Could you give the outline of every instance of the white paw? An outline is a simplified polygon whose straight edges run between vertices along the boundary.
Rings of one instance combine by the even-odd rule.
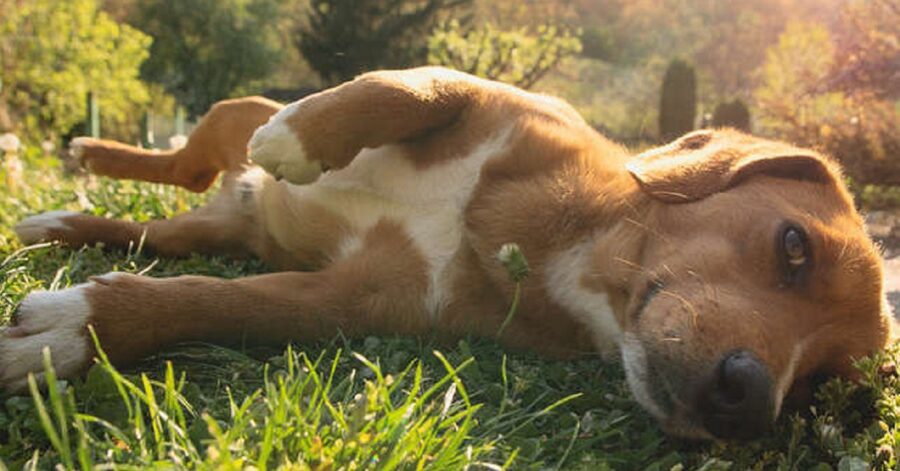
[[[317,179],[322,172],[321,164],[307,160],[301,141],[296,134],[286,123],[286,119],[297,111],[297,103],[285,108],[270,118],[269,122],[256,130],[249,143],[249,158],[277,178],[283,178],[292,183],[299,184],[311,183]]]
[[[22,220],[14,229],[18,237],[23,244],[27,245],[43,241],[52,240],[51,231],[57,231],[69,229],[69,226],[65,222],[66,218],[79,215],[80,213],[69,211],[59,210],[46,212],[38,215],[28,217]]]
[[[0,335],[0,389],[11,392],[22,392],[28,388],[27,378],[29,373],[34,373],[40,380],[43,376],[43,348],[49,348],[54,369],[59,378],[71,377],[81,372],[91,359],[90,337],[86,328],[91,311],[85,292],[92,283],[86,283],[68,289],[56,291],[37,291],[28,295],[18,308],[13,320],[14,325],[5,329]]]
[[[88,144],[92,142],[94,138],[83,136],[77,137],[71,140],[69,144],[69,151],[71,156],[81,161],[84,153],[84,147]]]

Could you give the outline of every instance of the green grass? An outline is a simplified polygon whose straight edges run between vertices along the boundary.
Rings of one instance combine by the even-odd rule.
[[[101,359],[84,377],[66,381],[50,379],[50,387],[27,396],[0,396],[0,457],[8,468],[49,469],[60,463],[64,468],[116,467],[123,468],[391,469],[822,469],[848,470],[896,467],[900,440],[900,381],[891,367],[898,359],[897,351],[861,363],[863,386],[833,380],[821,388],[813,408],[783,416],[771,437],[748,443],[690,443],[667,438],[630,397],[619,365],[591,358],[560,363],[523,352],[505,351],[492,342],[467,338],[449,346],[424,338],[369,338],[348,340],[340,337],[319,343],[236,350],[197,344],[179,346],[126,369],[117,369]],[[27,215],[57,208],[138,220],[171,215],[202,202],[203,197],[156,185],[67,177],[49,163],[33,157],[18,195],[0,187],[0,321],[4,324],[19,301],[34,288],[60,289],[113,269],[162,277],[185,273],[235,277],[267,270],[260,262],[194,256],[183,260],[155,259],[136,250],[107,252],[99,248],[68,250],[53,246],[22,247],[11,232],[15,222]]]

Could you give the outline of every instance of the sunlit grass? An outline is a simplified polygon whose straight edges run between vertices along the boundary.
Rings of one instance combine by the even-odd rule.
[[[246,349],[194,344],[180,346],[121,370],[101,360],[83,377],[64,381],[50,378],[50,386],[26,396],[0,396],[0,457],[10,469],[33,468],[148,467],[294,469],[851,469],[896,468],[900,439],[900,385],[892,366],[898,359],[897,351],[861,363],[863,387],[836,380],[825,384],[813,409],[785,415],[769,438],[747,443],[687,443],[667,438],[630,397],[619,365],[596,358],[556,361],[521,352],[504,351],[492,342],[469,339],[444,345],[427,338],[369,338],[350,340],[339,337],[314,344]],[[136,250],[109,252],[96,248],[69,250],[50,245],[23,248],[12,234],[12,225],[24,216],[46,210],[66,209],[140,220],[171,215],[202,202],[205,197],[157,185],[63,177],[60,169],[32,163],[16,196],[0,188],[0,321],[4,322],[24,296],[34,289],[62,289],[95,274],[115,270],[159,276],[191,273],[232,278],[267,270],[259,261],[196,256],[180,260],[156,259]]]

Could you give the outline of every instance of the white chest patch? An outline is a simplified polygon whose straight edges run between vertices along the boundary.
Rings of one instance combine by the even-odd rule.
[[[345,257],[360,249],[362,238],[366,231],[385,218],[401,223],[429,264],[429,285],[425,306],[432,320],[436,320],[447,299],[449,285],[448,264],[461,244],[463,223],[462,215],[476,185],[483,165],[492,157],[501,153],[506,147],[512,128],[505,128],[479,145],[466,156],[418,169],[400,147],[390,146],[364,150],[346,168],[324,174],[311,185],[291,186],[289,190],[294,198],[306,199],[340,215],[351,224],[351,235],[341,241],[338,259]]]
[[[547,288],[551,298],[589,329],[595,344],[600,351],[610,351],[621,342],[622,333],[606,294],[593,291],[584,286],[581,281],[587,269],[594,243],[590,241],[583,241],[553,257],[547,267]]]

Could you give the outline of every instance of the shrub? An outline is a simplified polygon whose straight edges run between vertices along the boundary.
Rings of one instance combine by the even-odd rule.
[[[453,20],[435,29],[428,41],[428,63],[447,66],[486,78],[503,81],[527,89],[533,86],[564,59],[580,52],[582,46],[579,38],[565,27],[547,24],[531,28],[524,27],[506,30],[487,23],[475,28],[465,28],[458,21]]]
[[[829,87],[835,70],[835,47],[827,30],[820,26],[803,23],[791,23],[780,37],[778,43],[767,51],[767,60],[760,72],[762,85],[754,92],[760,116],[759,121],[764,133],[804,146],[814,147],[839,159],[850,177],[859,184],[900,184],[900,116],[894,103],[861,86],[852,93]]]
[[[712,122],[712,127],[728,127],[744,131],[749,133],[751,131],[750,114],[748,107],[739,98],[731,101],[721,103],[717,105],[713,113]]]

